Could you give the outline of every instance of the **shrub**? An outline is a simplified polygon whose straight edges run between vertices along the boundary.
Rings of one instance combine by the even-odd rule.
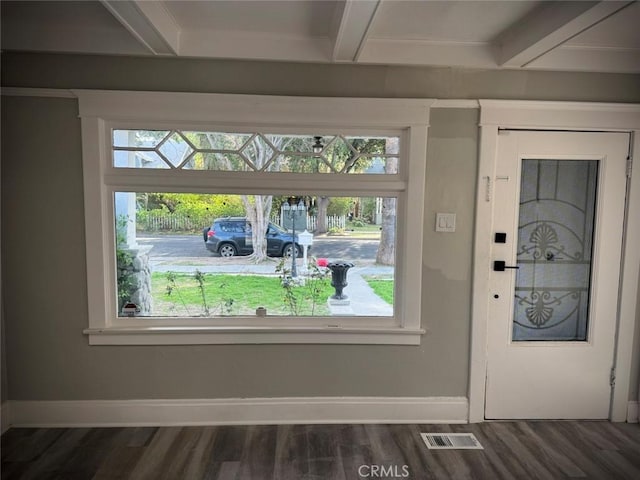
[[[353,202],[353,199],[349,197],[332,197],[327,208],[326,214],[330,216],[339,216],[346,215],[349,213],[351,206]]]

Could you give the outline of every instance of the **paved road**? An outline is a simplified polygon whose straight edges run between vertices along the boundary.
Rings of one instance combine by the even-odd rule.
[[[210,258],[215,256],[205,248],[202,236],[198,234],[191,235],[141,235],[136,239],[140,245],[153,245],[150,255],[152,259],[166,259],[174,257]],[[337,238],[315,238],[311,252],[313,256],[334,259],[348,259],[353,260],[364,259],[375,260],[379,240]]]
[[[325,238],[314,239],[311,252],[317,258],[323,257],[334,259],[340,259],[359,260],[364,259],[375,260],[379,243],[379,240],[358,239],[336,238]]]

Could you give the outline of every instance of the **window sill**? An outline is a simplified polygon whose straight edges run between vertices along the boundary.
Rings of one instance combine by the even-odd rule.
[[[337,327],[325,328],[271,328],[249,327],[149,327],[145,328],[135,327],[92,329],[87,329],[83,332],[88,336],[90,345],[192,345],[215,344],[378,344],[401,345],[420,345],[421,337],[427,332],[423,329],[389,328],[341,328]]]

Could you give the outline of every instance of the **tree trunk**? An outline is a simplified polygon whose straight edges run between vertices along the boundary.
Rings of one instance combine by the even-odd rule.
[[[252,226],[252,238],[253,252],[248,258],[254,262],[259,263],[267,260],[267,243],[266,234],[269,222],[273,197],[270,195],[241,195],[247,218]],[[251,160],[257,169],[263,168],[271,158],[272,153],[261,135],[254,144],[255,151],[251,158]],[[286,137],[270,136],[270,142],[278,151],[282,151],[289,142]],[[279,160],[275,159],[273,165],[277,165]]]
[[[252,238],[253,252],[248,258],[256,263],[262,262],[267,260],[267,245],[266,234],[268,226],[272,203],[272,196],[268,195],[242,195],[241,197],[244,205],[248,221],[252,227]]]
[[[381,236],[376,258],[377,264],[390,265],[395,265],[395,252],[396,208],[396,198],[383,198],[382,205],[382,213]],[[387,157],[385,165],[385,174],[396,174],[398,171],[398,157]],[[391,138],[387,140],[386,153],[398,153],[398,148],[397,139]]]
[[[395,261],[395,230],[396,208],[396,198],[384,198],[382,202],[382,213],[381,236],[376,258],[376,262],[379,264],[388,265],[394,265]]]
[[[317,220],[315,234],[322,234],[327,232],[327,224],[326,220],[327,214],[327,209],[330,201],[330,197],[322,196],[317,197],[316,207],[317,205]]]

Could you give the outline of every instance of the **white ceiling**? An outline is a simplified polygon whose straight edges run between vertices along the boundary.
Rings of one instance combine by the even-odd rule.
[[[92,0],[70,2],[56,1],[34,2],[1,1],[2,47],[4,51],[28,51],[273,60],[280,61],[449,66],[494,69],[500,68],[633,73],[640,73],[640,1],[518,1],[344,0],[223,0],[201,1],[175,0]]]

